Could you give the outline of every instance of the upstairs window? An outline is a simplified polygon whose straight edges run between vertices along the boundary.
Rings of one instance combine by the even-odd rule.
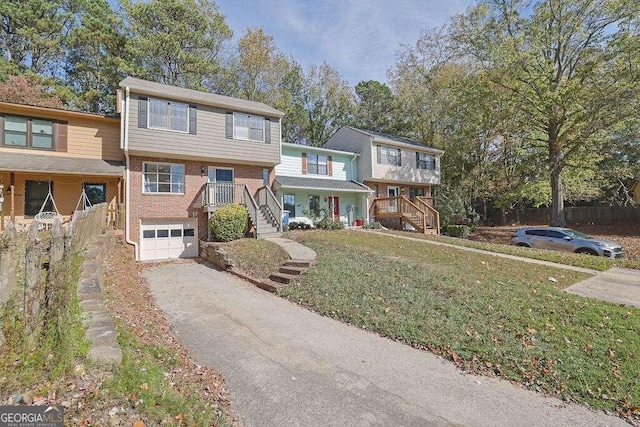
[[[2,145],[6,146],[48,150],[54,149],[54,122],[50,120],[46,120],[19,116],[4,116],[2,122],[3,122],[2,137]]]
[[[327,156],[312,154],[308,154],[307,161],[307,173],[309,174],[328,175],[328,170],[327,166],[328,162],[328,158]]]
[[[186,104],[155,99],[149,99],[149,128],[155,129],[170,130],[187,133],[189,130],[189,106]]]
[[[436,166],[436,160],[435,156],[425,153],[416,152],[416,165],[417,169],[430,170],[435,170]]]
[[[396,166],[401,166],[401,149],[385,146],[378,146],[378,164],[382,164]]]
[[[143,193],[165,193],[184,194],[185,173],[183,164],[155,163],[145,162],[143,165],[143,174],[144,178],[143,187]]]
[[[237,113],[233,113],[233,138],[259,142],[265,142],[265,121],[264,117],[256,116],[252,116],[247,114]]]

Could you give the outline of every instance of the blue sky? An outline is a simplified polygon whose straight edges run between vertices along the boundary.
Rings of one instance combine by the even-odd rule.
[[[414,45],[423,29],[438,27],[445,23],[450,16],[465,10],[476,0],[218,0],[219,9],[234,32],[234,39],[240,37],[246,28],[263,28],[265,32],[273,36],[276,44],[283,53],[290,55],[303,66],[326,62],[335,69],[353,86],[364,80],[386,81],[386,70],[395,63],[396,54],[401,44]],[[118,0],[109,0],[112,5]]]

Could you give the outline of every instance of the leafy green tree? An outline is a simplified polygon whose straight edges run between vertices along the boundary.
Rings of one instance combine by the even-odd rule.
[[[630,77],[632,71],[625,59],[631,54],[624,40],[631,36],[628,25],[637,15],[638,3],[632,0],[541,0],[532,5],[523,0],[485,0],[473,9],[455,18],[455,40],[460,48],[484,67],[491,84],[507,91],[510,96],[503,98],[502,109],[522,112],[520,127],[526,130],[529,143],[541,152],[540,159],[545,161],[551,189],[552,225],[562,226],[566,224],[564,215],[565,191],[563,173],[569,165],[579,168],[582,159],[588,159],[615,141],[612,134],[618,126],[632,115],[637,104],[638,82]]]
[[[359,82],[355,88],[358,101],[355,110],[355,116],[352,123],[357,127],[370,130],[387,133],[394,133],[395,112],[394,111],[394,97],[390,88],[386,84],[372,80]]]
[[[216,3],[210,0],[157,0],[132,2],[132,0],[122,0],[128,44],[128,54],[135,59],[134,63],[124,71],[132,75],[162,83],[195,89],[205,89],[211,85],[220,69],[220,55],[225,44],[232,36],[232,31],[228,26]]]

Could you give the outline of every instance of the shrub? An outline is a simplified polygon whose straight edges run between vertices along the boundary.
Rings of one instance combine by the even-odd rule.
[[[293,221],[288,224],[289,230],[301,229],[302,230],[307,230],[311,228],[311,225],[305,222],[300,222]]]
[[[450,224],[445,227],[445,233],[452,237],[457,237],[465,239],[469,237],[471,233],[471,227],[464,225]]]
[[[210,220],[210,230],[215,241],[226,242],[242,238],[246,233],[248,225],[248,212],[244,206],[237,204],[229,204],[221,207],[212,213]]]
[[[326,216],[316,224],[316,227],[320,229],[331,230],[336,230],[343,229],[345,225],[341,222],[332,220],[330,217]]]
[[[361,228],[368,229],[381,229],[382,227],[382,226],[379,222],[375,221],[373,221],[368,224],[363,225],[363,227]]]

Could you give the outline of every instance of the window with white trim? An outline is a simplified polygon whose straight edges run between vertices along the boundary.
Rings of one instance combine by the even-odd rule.
[[[309,174],[328,175],[328,170],[327,166],[328,162],[328,157],[323,155],[308,154],[307,161],[307,173]]]
[[[265,142],[265,137],[264,124],[265,120],[264,117],[247,115],[248,114],[237,113],[233,113],[233,138],[260,142]]]
[[[148,127],[154,129],[171,130],[185,133],[189,131],[189,106],[186,104],[155,99],[149,99],[149,118]]]
[[[379,150],[378,163],[383,164],[397,166],[401,166],[401,151],[400,149],[387,146],[379,146]]]
[[[143,165],[143,193],[165,193],[184,194],[185,173],[183,164],[157,163],[145,162]]]
[[[436,160],[435,156],[426,153],[416,152],[416,165],[417,169],[431,170],[435,170],[436,164]]]

